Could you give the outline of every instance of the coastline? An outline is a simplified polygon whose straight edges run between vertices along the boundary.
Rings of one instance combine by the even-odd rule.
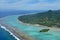
[[[1,28],[6,28],[7,30],[5,31],[9,30],[8,31],[10,34],[11,35],[17,39],[18,40],[34,40],[34,37],[33,39],[29,37],[29,36],[25,34],[21,31],[14,27],[12,27],[6,23],[5,23],[1,21],[0,24],[0,25],[5,26]],[[1,22],[2,22],[2,23],[1,24]]]
[[[17,20],[18,22],[28,26],[30,25],[40,27],[44,27],[46,29],[51,29],[51,31],[54,30],[52,31],[56,30],[60,30],[60,28],[52,26],[53,27],[50,27],[42,25],[36,24],[24,23],[18,19]]]
[[[21,40],[19,38],[15,36],[12,32],[9,31],[11,30],[9,30],[5,27],[1,25],[0,24],[1,28],[10,33],[10,35],[11,35],[17,40]]]

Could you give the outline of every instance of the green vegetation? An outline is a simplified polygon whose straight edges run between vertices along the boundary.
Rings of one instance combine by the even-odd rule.
[[[27,15],[21,16],[18,17],[19,20],[25,23],[36,24],[42,25],[50,27],[55,26],[56,27],[60,27],[60,10],[54,10],[56,11],[48,10],[50,11],[40,13]]]
[[[47,32],[51,29],[43,29],[41,30],[39,31],[41,32]]]

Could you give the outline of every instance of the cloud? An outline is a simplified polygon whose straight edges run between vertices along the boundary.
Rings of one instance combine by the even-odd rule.
[[[10,9],[23,10],[47,10],[51,9],[55,10],[56,9],[60,9],[60,0],[0,0],[0,9]]]
[[[0,0],[0,3],[12,3],[20,1],[21,0]]]

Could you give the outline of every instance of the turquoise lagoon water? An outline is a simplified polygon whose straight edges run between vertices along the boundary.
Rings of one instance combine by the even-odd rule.
[[[31,37],[36,39],[37,40],[60,40],[60,30],[58,31],[56,31],[58,29],[55,30],[54,28],[55,31],[52,31],[50,28],[51,31],[47,32],[38,32],[42,29],[45,29],[45,27],[40,26],[28,25],[27,25],[20,23],[17,21],[18,15],[14,16],[10,16],[5,18],[4,21],[5,22],[14,27],[20,29],[18,30],[22,30],[22,32],[23,32]]]

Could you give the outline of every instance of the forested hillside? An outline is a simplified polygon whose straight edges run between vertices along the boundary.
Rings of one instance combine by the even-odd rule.
[[[19,20],[25,23],[36,24],[42,25],[50,27],[55,26],[60,27],[60,10],[54,10],[56,11],[48,10],[50,11],[40,13],[28,15],[20,16],[18,18]]]

